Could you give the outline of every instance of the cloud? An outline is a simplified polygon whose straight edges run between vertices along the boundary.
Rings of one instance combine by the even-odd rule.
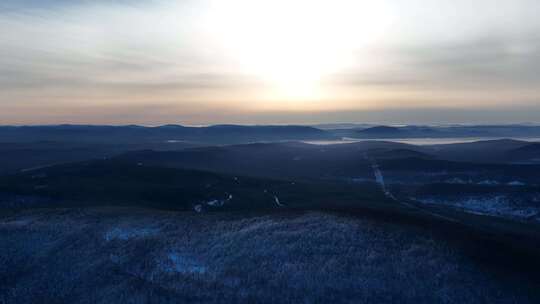
[[[212,50],[192,33],[194,25],[189,22],[189,11],[182,10],[188,4],[174,5],[160,1],[141,1],[137,3],[126,1],[83,1],[75,5],[70,1],[37,1],[6,2],[4,5],[22,9],[0,13],[0,38],[3,42],[0,48],[0,89],[12,91],[54,89],[63,90],[94,90],[169,91],[174,90],[243,88],[257,85],[256,81],[232,70],[216,56],[212,56]]]
[[[396,86],[415,88],[448,88],[449,90],[458,88],[467,89],[492,89],[496,87],[501,87],[521,89],[540,85],[540,31],[537,36],[528,37],[521,39],[511,36],[490,36],[467,41],[409,47],[378,49],[372,52],[373,56],[380,57],[382,62],[377,69],[365,70],[352,68],[345,72],[334,75],[329,81],[342,85],[359,86],[381,86],[390,88]]]

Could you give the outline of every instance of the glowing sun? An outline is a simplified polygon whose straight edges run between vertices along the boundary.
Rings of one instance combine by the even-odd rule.
[[[270,84],[274,89],[276,96],[285,97],[290,99],[313,98],[318,97],[321,79],[344,68],[358,60],[358,50],[367,45],[372,44],[381,38],[392,19],[389,9],[379,1],[365,0],[328,0],[324,1],[308,0],[231,0],[212,2],[208,8],[207,18],[205,22],[214,37],[224,48],[225,53],[239,63],[239,68],[244,72],[259,77]]]

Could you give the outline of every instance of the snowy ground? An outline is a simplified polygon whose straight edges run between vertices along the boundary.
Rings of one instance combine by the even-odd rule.
[[[464,211],[477,214],[514,218],[524,220],[531,220],[540,221],[540,197],[530,197],[518,199],[509,195],[500,194],[496,195],[467,195],[445,196],[439,196],[435,195],[416,198],[411,198],[424,204],[443,205],[458,208]]]
[[[470,258],[459,248],[426,230],[386,222],[344,217],[315,212],[304,213],[242,216],[238,214],[183,213],[117,209],[48,210],[28,211],[0,218],[0,303],[179,303],[397,303],[538,303],[540,296],[528,283],[513,276],[498,276]]]

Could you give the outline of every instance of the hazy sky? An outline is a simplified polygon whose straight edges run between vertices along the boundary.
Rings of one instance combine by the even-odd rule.
[[[89,123],[127,124],[165,124],[369,122],[384,123],[491,123],[540,122],[540,1],[534,0],[296,0],[150,0],[146,1],[110,0],[1,0],[0,5],[0,124]]]

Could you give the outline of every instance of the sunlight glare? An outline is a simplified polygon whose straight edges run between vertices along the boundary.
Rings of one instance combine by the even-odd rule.
[[[380,1],[367,0],[363,1],[345,0],[323,1],[296,0],[292,1],[282,0],[266,1],[262,0],[233,0],[229,1],[213,1],[209,7],[206,22],[213,37],[224,49],[226,54],[238,63],[243,72],[259,77],[274,87],[276,96],[292,99],[318,98],[321,78],[338,71],[359,60],[358,51],[380,39],[391,22],[390,9]]]

